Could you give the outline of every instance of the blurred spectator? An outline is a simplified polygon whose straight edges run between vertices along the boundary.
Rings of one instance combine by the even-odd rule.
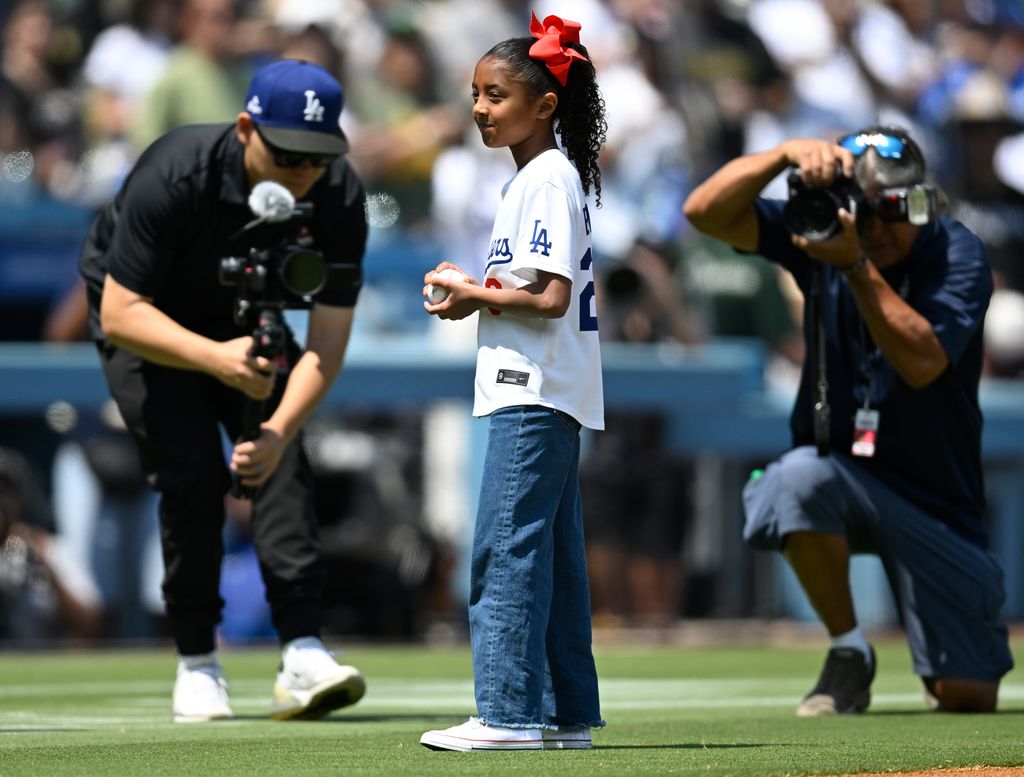
[[[804,359],[801,325],[802,297],[793,302],[788,280],[773,266],[762,261],[759,257],[738,253],[719,241],[696,235],[684,248],[681,272],[689,306],[699,315],[706,336],[713,338],[743,338],[760,340],[765,343],[768,359],[766,366],[770,375],[788,375],[794,379]]]
[[[841,114],[844,125],[856,125],[875,115],[875,108],[870,86],[859,70],[855,59],[844,45],[823,0],[755,0],[749,11],[749,20],[752,28],[765,45],[776,63],[792,75],[795,89],[801,99],[821,109]]]
[[[162,567],[159,545],[156,496],[148,486],[133,444],[115,403],[110,399],[99,408],[79,408],[53,458],[53,499],[55,524],[79,567],[87,571],[96,583],[103,613],[103,636],[117,639],[151,637],[156,633],[163,609],[159,589]],[[84,285],[80,280],[56,307],[44,324],[44,341],[57,343],[85,340],[88,311]]]
[[[688,463],[670,451],[665,440],[666,421],[662,414],[610,409],[606,412],[606,432],[594,435],[582,459],[580,478],[587,544],[586,549],[594,625],[667,627],[682,615],[686,577],[683,562],[683,538],[692,519],[691,487],[692,472]]]
[[[237,95],[245,93],[250,75],[249,69],[239,55],[244,52],[238,33],[237,0],[183,0],[180,22],[181,41],[169,56],[161,76],[148,94],[142,111],[138,115],[131,137],[139,151],[169,130],[186,124],[211,123],[233,120],[237,114]]]
[[[45,0],[21,0],[12,9],[3,32],[3,44],[0,56],[0,151],[11,151],[29,146],[32,138],[31,120],[37,99],[57,86],[48,60],[53,30],[53,18]]]
[[[97,206],[114,194],[137,157],[136,149],[129,137],[132,127],[138,123],[145,99],[163,73],[177,30],[180,0],[130,0],[125,20],[109,26],[98,35],[88,53],[82,67],[85,129],[88,151],[83,160],[83,183],[82,200]]]
[[[735,4],[714,0],[697,0],[689,3],[654,2],[619,4],[627,7],[640,40],[638,55],[652,82],[670,96],[685,118],[690,156],[701,164],[700,178],[719,162],[741,153],[745,124],[750,113],[761,106],[764,93],[782,74],[760,38],[752,29]]]
[[[985,319],[985,375],[997,378],[1024,378],[1024,293],[1013,289],[1004,288],[994,291]]]
[[[0,448],[0,640],[8,646],[33,644],[57,638],[91,638],[98,635],[100,623],[99,597],[88,574],[74,563],[73,557],[59,538],[40,526],[44,502],[26,460],[14,450]]]
[[[529,17],[529,5],[519,0],[426,0],[418,5],[417,25],[431,46],[437,67],[436,83],[442,100],[457,106],[466,106],[467,116],[469,87],[473,71],[480,54],[479,43],[486,40],[493,41],[503,40],[522,34],[522,20]]]
[[[378,64],[377,77],[352,84],[349,91],[353,111],[362,123],[356,130],[350,154],[353,164],[363,177],[368,189],[384,190],[401,204],[399,225],[408,229],[426,229],[430,208],[431,169],[441,150],[459,138],[469,119],[469,111],[458,111],[442,102],[434,54],[427,41],[410,20],[400,17],[390,21],[386,31],[386,42]]]
[[[109,400],[97,410],[83,408],[77,414],[76,422],[55,454],[53,464],[53,505],[58,533],[67,539],[69,553],[73,554],[79,567],[87,571],[97,587],[103,618],[103,636],[116,639],[153,637],[157,634],[163,611],[159,588],[162,572],[157,519],[157,500],[147,483],[131,439],[113,401]]]

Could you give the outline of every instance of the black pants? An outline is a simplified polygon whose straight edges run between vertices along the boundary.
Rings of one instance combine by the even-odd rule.
[[[165,571],[162,590],[177,647],[182,656],[211,652],[215,646],[215,629],[224,603],[219,594],[225,516],[224,499],[231,483],[219,426],[223,426],[232,441],[239,436],[246,396],[203,373],[163,367],[146,361],[128,351],[100,343],[101,360],[110,390],[135,440],[150,485],[161,494],[159,514]],[[260,565],[273,622],[282,643],[301,636],[319,635],[322,617],[323,566],[313,502],[311,470],[298,434],[285,449],[278,468],[254,498],[251,532]],[[286,376],[279,373],[277,391],[267,405],[268,415],[280,398]]]

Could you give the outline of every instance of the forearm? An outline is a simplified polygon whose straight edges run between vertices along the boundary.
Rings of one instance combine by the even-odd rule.
[[[750,238],[745,238],[750,219],[756,218],[752,206],[754,200],[769,182],[791,163],[782,145],[774,149],[737,158],[726,164],[693,190],[684,204],[684,213],[691,223],[701,232],[749,250],[756,248],[756,231],[752,245]]]
[[[267,423],[285,442],[292,440],[325,397],[340,371],[350,336],[353,312],[351,308],[316,312],[311,317],[307,348],[291,370],[285,390],[280,403]]]
[[[300,358],[291,371],[282,399],[272,416],[266,423],[286,442],[291,441],[322,401],[340,370],[340,360],[335,364],[324,364],[316,353],[306,351]]]
[[[570,299],[571,281],[561,276],[549,275],[542,280],[517,288],[490,288],[485,286],[467,285],[465,290],[475,300],[477,308],[490,308],[518,316],[549,319],[560,318],[566,314]]]
[[[949,361],[946,352],[928,320],[916,311],[891,288],[872,263],[868,262],[861,269],[848,277],[860,313],[873,340],[887,360],[907,384],[914,388],[923,388],[936,379],[947,368]]]
[[[106,338],[113,344],[137,354],[148,361],[165,366],[181,369],[209,372],[214,360],[215,342],[185,328],[147,301],[139,301],[124,306],[111,314],[104,311],[102,325]]]

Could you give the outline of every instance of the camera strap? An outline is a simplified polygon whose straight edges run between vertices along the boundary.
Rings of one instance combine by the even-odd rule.
[[[820,262],[813,262],[812,267],[811,292],[809,298],[812,342],[811,354],[815,384],[815,399],[813,409],[813,425],[817,452],[820,457],[828,456],[830,445],[830,408],[827,395],[828,386],[826,370],[826,360],[825,337],[822,303],[824,284],[824,275]]]

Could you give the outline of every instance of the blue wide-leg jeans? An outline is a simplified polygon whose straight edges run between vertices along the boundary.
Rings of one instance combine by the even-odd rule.
[[[472,552],[469,616],[478,715],[486,725],[516,728],[567,728],[604,726],[600,716],[596,668],[592,652],[591,614],[578,479],[580,443],[578,423],[567,414],[542,406],[515,406],[492,412]]]

